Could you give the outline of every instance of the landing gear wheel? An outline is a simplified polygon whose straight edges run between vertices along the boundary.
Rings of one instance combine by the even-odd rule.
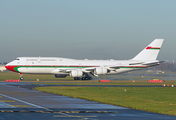
[[[20,74],[20,80],[23,80],[24,79],[22,73],[18,73]]]
[[[74,77],[74,80],[80,80],[80,78],[78,77]]]
[[[81,80],[92,80],[92,78],[90,77],[82,77]]]
[[[74,77],[74,80],[92,80],[92,77],[81,77],[83,78],[78,77]]]

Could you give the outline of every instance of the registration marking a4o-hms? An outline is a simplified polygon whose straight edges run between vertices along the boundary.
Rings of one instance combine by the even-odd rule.
[[[19,99],[8,96],[0,93],[1,96],[5,97],[18,101],[29,105],[32,106],[39,108],[41,108],[45,109],[45,108],[31,103],[27,102],[24,101]]]

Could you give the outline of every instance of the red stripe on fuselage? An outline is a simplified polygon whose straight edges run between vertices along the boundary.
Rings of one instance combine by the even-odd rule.
[[[14,70],[14,67],[19,67],[17,66],[12,66],[9,65],[5,66],[6,68],[7,69],[14,72],[18,72]]]

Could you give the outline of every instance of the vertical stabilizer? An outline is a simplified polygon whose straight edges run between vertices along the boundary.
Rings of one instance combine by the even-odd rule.
[[[131,60],[156,60],[157,57],[159,53],[161,47],[164,40],[165,39],[156,39],[151,43],[144,49],[136,56]]]

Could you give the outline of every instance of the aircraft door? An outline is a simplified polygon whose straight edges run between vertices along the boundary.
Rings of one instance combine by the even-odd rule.
[[[82,66],[82,63],[79,63],[79,67],[81,70]]]

